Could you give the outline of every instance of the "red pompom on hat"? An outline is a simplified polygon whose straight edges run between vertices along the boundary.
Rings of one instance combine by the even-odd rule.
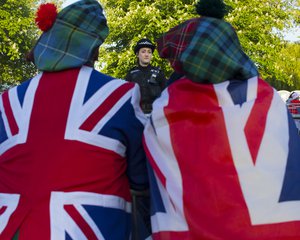
[[[57,8],[55,4],[51,3],[47,3],[45,4],[41,4],[38,10],[37,11],[35,21],[37,25],[42,31],[46,31],[50,29],[54,23],[56,19],[57,15]]]

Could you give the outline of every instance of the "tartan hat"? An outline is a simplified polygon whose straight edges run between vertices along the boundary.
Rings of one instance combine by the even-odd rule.
[[[171,65],[177,72],[185,75],[190,79],[196,82],[207,83],[219,83],[228,80],[245,80],[258,75],[257,69],[255,65],[243,51],[235,31],[231,25],[221,19],[210,17],[201,17],[188,20],[172,29],[157,40],[157,46],[160,57],[170,60]]]
[[[144,38],[139,40],[134,48],[134,52],[135,54],[142,48],[150,48],[152,51],[152,53],[155,49],[155,45],[148,39]]]
[[[78,67],[91,62],[95,50],[103,43],[109,32],[106,19],[103,13],[103,9],[97,0],[81,0],[70,5],[63,9],[59,12],[53,25],[50,29],[44,32],[39,39],[36,44],[33,51],[34,58],[34,62],[38,69],[44,71],[58,71],[69,68]]]

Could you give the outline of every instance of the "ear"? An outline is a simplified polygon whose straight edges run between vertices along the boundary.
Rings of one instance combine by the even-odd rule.
[[[93,56],[93,60],[96,61],[97,61],[99,57],[99,48],[98,46],[94,52]]]
[[[33,50],[35,49],[32,48],[25,56],[26,61],[34,63],[34,57]]]
[[[95,61],[97,61],[99,56],[99,47],[97,47],[93,49],[92,54],[88,62],[85,63],[86,66],[94,67]]]
[[[97,47],[93,52],[92,59],[93,61],[97,61],[99,57],[99,47]]]

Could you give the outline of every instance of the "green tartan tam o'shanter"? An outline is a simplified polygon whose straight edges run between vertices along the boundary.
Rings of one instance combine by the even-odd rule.
[[[205,83],[219,83],[228,80],[245,80],[258,75],[257,67],[243,51],[235,31],[230,24],[220,19],[209,17],[201,17],[189,20],[173,28],[162,36],[158,41],[158,51],[161,57],[170,60],[172,66],[176,72],[186,75],[190,79],[196,82]]]
[[[44,71],[59,71],[65,69],[76,67],[79,67],[92,61],[92,57],[95,50],[98,47],[103,43],[109,32],[106,19],[103,13],[103,9],[97,0],[82,0],[72,4],[60,11],[52,27],[43,33],[37,43],[34,49],[34,62],[38,69]]]

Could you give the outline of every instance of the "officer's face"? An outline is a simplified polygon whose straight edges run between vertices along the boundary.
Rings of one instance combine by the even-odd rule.
[[[152,56],[152,50],[149,48],[141,48],[137,54],[137,56],[139,60],[140,65],[142,66],[146,66],[151,62],[153,54]]]

